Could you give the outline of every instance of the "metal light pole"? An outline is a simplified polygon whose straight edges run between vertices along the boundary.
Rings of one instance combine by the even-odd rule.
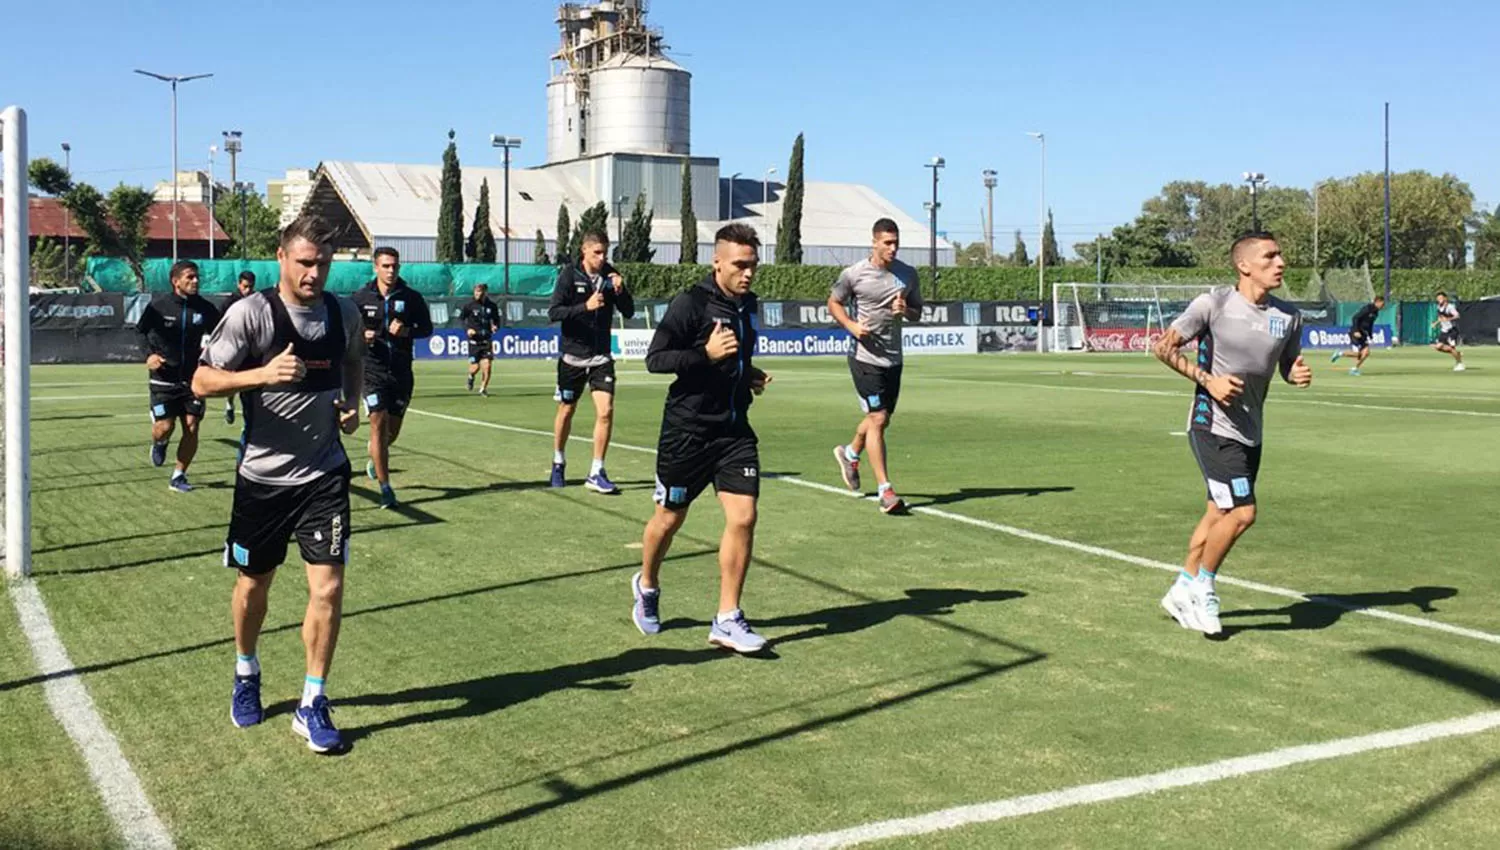
[[[172,97],[171,121],[172,125],[172,184],[173,188],[172,201],[172,257],[174,264],[178,258],[178,214],[179,190],[177,177],[178,163],[177,102],[177,84],[212,77],[212,73],[184,76],[159,74],[135,68],[135,73],[169,83],[171,87]]]
[[[932,199],[928,204],[924,204],[929,213],[929,229],[930,233],[929,256],[930,275],[932,282],[932,298],[936,301],[939,275],[937,260],[937,223],[940,206],[938,199],[938,193],[939,171],[947,165],[943,156],[935,156],[924,167],[930,168],[932,172]]]
[[[491,135],[491,146],[502,149],[503,169],[504,173],[502,193],[504,197],[503,204],[503,229],[504,255],[503,260],[505,293],[509,293],[510,276],[509,272],[510,258],[510,228],[509,211],[510,207],[509,174],[512,148],[520,148],[523,140],[519,137],[509,137],[501,135]]]
[[[1244,172],[1242,176],[1244,181],[1249,184],[1252,198],[1252,230],[1259,232],[1260,228],[1258,217],[1258,190],[1260,185],[1266,182],[1265,174],[1258,172]]]
[[[1320,238],[1319,193],[1323,181],[1319,181],[1314,184],[1313,193],[1314,231],[1313,238],[1313,267],[1315,274],[1318,270],[1320,255]]]
[[[616,257],[618,260],[621,244],[623,241],[623,206],[629,202],[629,196],[622,195],[614,200],[615,217],[617,225],[617,237],[615,241],[615,247]]]
[[[769,196],[768,189],[770,177],[778,172],[775,167],[770,167],[766,170],[763,180],[763,205],[761,214],[762,216],[764,234],[761,241],[769,246],[770,243],[769,220]]]
[[[65,284],[71,284],[71,248],[70,244],[71,216],[69,208],[64,203],[63,207],[65,216],[64,240],[65,244],[65,263],[64,270]],[[71,166],[70,162],[71,150],[70,142],[62,142],[61,146],[65,159],[65,170],[71,185]]]
[[[1045,237],[1046,207],[1046,134],[1042,132],[1030,132],[1026,133],[1040,142],[1041,152],[1039,219],[1038,254],[1038,301],[1044,299],[1046,258],[1044,241]]]
[[[239,243],[241,259],[248,258],[246,241],[247,219],[244,200],[240,185],[237,179],[237,155],[242,149],[242,132],[238,130],[227,130],[221,132],[224,139],[224,149],[231,157],[231,179],[232,189],[240,211],[241,227]]]
[[[982,172],[984,186],[987,193],[987,214],[985,230],[986,250],[986,256],[987,262],[993,262],[994,252],[994,190],[998,183],[996,171],[987,169]]]
[[[216,219],[214,208],[215,202],[215,156],[218,149],[216,145],[211,145],[209,149],[210,157],[210,170],[209,199],[208,203],[210,219],[208,230],[209,248],[208,259],[213,260],[215,255],[214,223]]]
[[[734,172],[729,179],[729,189],[724,220],[733,220],[735,189],[736,179],[741,176],[742,172]]]
[[[1391,193],[1389,116],[1390,118],[1389,102],[1385,102],[1384,107],[1384,245],[1383,251],[1384,259],[1384,298],[1389,304],[1391,289]]]

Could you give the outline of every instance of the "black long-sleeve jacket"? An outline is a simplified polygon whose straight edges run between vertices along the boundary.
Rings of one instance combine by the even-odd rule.
[[[211,302],[199,295],[179,296],[174,292],[153,295],[137,322],[136,329],[148,354],[159,354],[163,359],[163,365],[150,373],[152,382],[163,384],[190,384],[201,356],[202,340],[210,335],[220,320],[220,312]]]
[[[594,292],[594,285],[587,274],[575,265],[565,266],[559,273],[549,306],[548,317],[551,322],[560,322],[561,348],[563,354],[583,359],[611,354],[611,327],[613,314],[616,310],[627,319],[633,317],[635,312],[633,299],[629,292],[617,290],[610,283],[608,276],[616,271],[606,263],[600,274],[604,304],[599,310],[589,311],[585,304]]]
[[[360,310],[365,328],[376,332],[375,339],[366,346],[365,364],[368,370],[389,374],[405,374],[411,370],[414,340],[431,336],[433,327],[428,306],[422,296],[399,278],[386,297],[381,295],[377,281],[372,281],[352,295],[352,299]],[[390,336],[389,327],[391,321],[399,318],[410,330],[402,336]]]
[[[762,373],[751,364],[758,334],[751,320],[756,314],[756,296],[751,292],[737,301],[724,294],[711,276],[673,299],[658,326],[648,350],[646,365],[650,372],[677,375],[666,396],[662,432],[679,431],[705,437],[754,435],[746,416],[752,400],[751,382]],[[710,361],[705,345],[716,324],[731,329],[739,341],[739,352],[716,363]]]

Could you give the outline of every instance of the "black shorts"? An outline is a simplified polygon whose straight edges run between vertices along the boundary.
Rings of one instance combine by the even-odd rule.
[[[303,561],[310,564],[342,565],[347,563],[350,531],[350,468],[346,465],[303,485],[274,486],[257,483],[240,476],[236,480],[231,518],[224,556],[224,565],[251,574],[266,574],[285,562],[290,537],[296,536]]]
[[[1459,334],[1456,328],[1448,331],[1440,331],[1436,340],[1436,344],[1457,347],[1460,342]]]
[[[612,359],[598,366],[588,367],[571,366],[559,358],[557,384],[555,400],[564,404],[577,404],[586,385],[591,391],[615,394],[615,368]]]
[[[711,482],[717,492],[759,497],[759,472],[758,441],[755,435],[706,438],[693,435],[664,432],[659,439],[654,499],[656,503],[672,510],[685,510]]]
[[[894,414],[899,398],[901,388],[902,366],[883,367],[865,363],[851,357],[848,362],[855,389],[860,401],[861,408],[866,413],[883,411],[890,415]]]
[[[365,375],[364,398],[367,413],[385,412],[398,417],[404,416],[414,390],[414,375],[409,372],[397,375],[386,373],[372,373],[367,371]]]
[[[476,337],[468,340],[469,362],[474,365],[483,360],[493,360],[493,340],[489,337]]]
[[[1351,344],[1351,348],[1358,350],[1362,350],[1370,347],[1370,341],[1369,334],[1359,329],[1352,329],[1350,333]]]
[[[1208,499],[1222,510],[1256,504],[1255,483],[1260,465],[1262,452],[1261,446],[1249,446],[1235,440],[1219,436],[1206,431],[1192,430],[1189,434],[1189,443],[1207,485]]]
[[[205,400],[195,397],[188,386],[182,385],[168,387],[151,383],[150,388],[150,411],[153,421],[172,420],[187,416],[202,418],[205,411]]]

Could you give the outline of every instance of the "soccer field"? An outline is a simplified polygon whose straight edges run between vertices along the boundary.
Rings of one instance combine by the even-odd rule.
[[[630,623],[629,577],[638,567],[666,379],[621,363],[611,476],[626,492],[610,499],[583,490],[588,444],[570,448],[570,488],[547,489],[554,364],[498,360],[490,399],[464,392],[464,363],[419,363],[416,396],[392,458],[401,509],[381,512],[371,481],[357,474],[343,630],[328,689],[351,751],[319,758],[289,728],[303,673],[301,568],[282,570],[260,648],[268,722],[242,731],[228,721],[233,652],[228,605],[233,573],[220,565],[238,435],[211,401],[190,495],[173,494],[149,462],[144,372],[134,365],[33,368],[35,585],[73,665],[69,673],[41,676],[15,605],[0,607],[0,847],[125,847],[85,759],[49,708],[47,686],[80,682],[177,847],[647,847],[840,846],[863,839],[878,847],[1500,847],[1500,584],[1492,517],[1500,474],[1500,349],[1472,349],[1466,374],[1429,350],[1376,352],[1359,379],[1310,351],[1316,381],[1304,392],[1276,382],[1267,406],[1259,521],[1228,558],[1221,587],[1226,635],[1217,641],[1178,628],[1158,606],[1203,505],[1203,487],[1183,436],[1190,386],[1143,354],[912,358],[890,436],[894,484],[916,510],[896,518],[842,492],[830,448],[848,438],[860,414],[841,358],[762,360],[776,380],[752,409],[766,481],[744,609],[773,649],[762,658],[735,657],[705,644],[716,601],[719,505],[700,498],[663,569],[663,633],[646,639]],[[588,436],[593,413],[585,401],[574,434]],[[362,469],[364,429],[347,444]]]

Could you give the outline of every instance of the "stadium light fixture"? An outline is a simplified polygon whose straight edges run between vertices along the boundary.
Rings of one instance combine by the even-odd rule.
[[[172,105],[171,114],[172,154],[172,257],[174,264],[178,258],[178,234],[179,230],[178,219],[179,189],[177,177],[178,165],[177,98],[177,87],[181,83],[212,77],[212,73],[182,76],[178,75],[165,75],[139,69],[135,69],[135,73],[170,84]]]

